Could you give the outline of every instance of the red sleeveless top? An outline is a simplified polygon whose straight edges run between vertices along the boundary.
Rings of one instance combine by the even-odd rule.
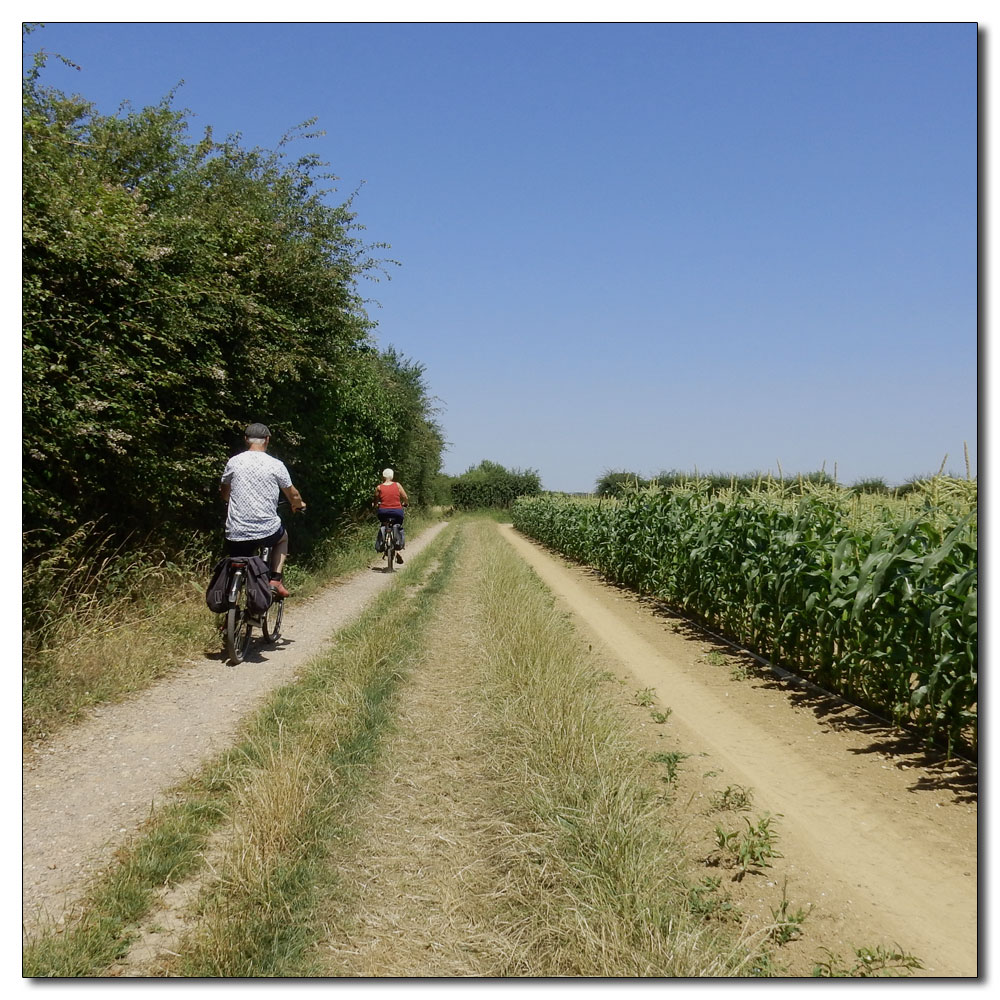
[[[380,508],[393,509],[402,508],[399,483],[394,482],[380,484],[376,489],[378,494]]]

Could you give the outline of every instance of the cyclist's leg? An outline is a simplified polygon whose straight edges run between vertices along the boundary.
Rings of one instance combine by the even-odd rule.
[[[272,543],[270,551],[270,570],[272,579],[281,579],[284,564],[287,556],[289,541],[287,530],[282,527],[280,537]]]
[[[269,576],[272,584],[277,583],[276,591],[283,598],[289,596],[282,582],[282,575],[283,567],[288,551],[288,534],[283,525],[277,532],[267,538],[239,541],[227,540],[227,548],[230,555],[237,556],[248,556],[256,554],[260,549],[266,548],[270,549],[269,566]]]
[[[267,540],[270,549],[269,560],[269,579],[271,587],[278,597],[283,599],[289,596],[289,592],[283,582],[283,568],[288,551],[289,540],[287,530],[283,527]]]

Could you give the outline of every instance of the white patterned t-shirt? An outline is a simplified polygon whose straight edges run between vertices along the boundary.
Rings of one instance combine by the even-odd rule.
[[[227,539],[234,541],[246,541],[266,538],[278,531],[282,523],[276,509],[281,489],[292,485],[290,475],[282,462],[262,451],[247,450],[231,458],[226,465],[221,482],[230,484],[231,488],[225,530]]]

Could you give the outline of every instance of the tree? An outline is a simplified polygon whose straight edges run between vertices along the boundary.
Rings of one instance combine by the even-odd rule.
[[[595,491],[598,496],[607,497],[618,496],[627,487],[641,488],[649,485],[649,481],[641,477],[636,473],[622,470],[606,470],[595,484]]]
[[[441,469],[441,458],[445,443],[442,430],[433,417],[437,410],[424,382],[424,366],[402,356],[391,346],[380,355],[387,404],[392,414],[393,433],[380,442],[385,466],[393,467],[397,480],[404,484],[411,501],[419,505],[429,505],[437,500],[437,486]]]
[[[452,504],[461,509],[510,508],[517,497],[537,495],[541,492],[541,484],[538,472],[534,470],[507,469],[494,462],[484,460],[477,466],[471,467],[460,476],[452,479],[450,484]]]

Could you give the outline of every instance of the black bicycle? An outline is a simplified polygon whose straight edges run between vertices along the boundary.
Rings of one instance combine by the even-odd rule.
[[[387,560],[387,572],[394,572],[396,565],[396,552],[400,547],[399,524],[388,517],[380,517],[383,550],[383,554]]]
[[[264,642],[274,644],[280,639],[284,599],[272,590],[272,600],[268,609],[262,614],[254,614],[249,605],[249,595],[247,583],[248,556],[229,556],[229,584],[224,636],[225,650],[230,665],[237,665],[243,661],[249,649],[254,625],[260,628]],[[269,565],[270,547],[262,547],[259,554],[261,559]]]

